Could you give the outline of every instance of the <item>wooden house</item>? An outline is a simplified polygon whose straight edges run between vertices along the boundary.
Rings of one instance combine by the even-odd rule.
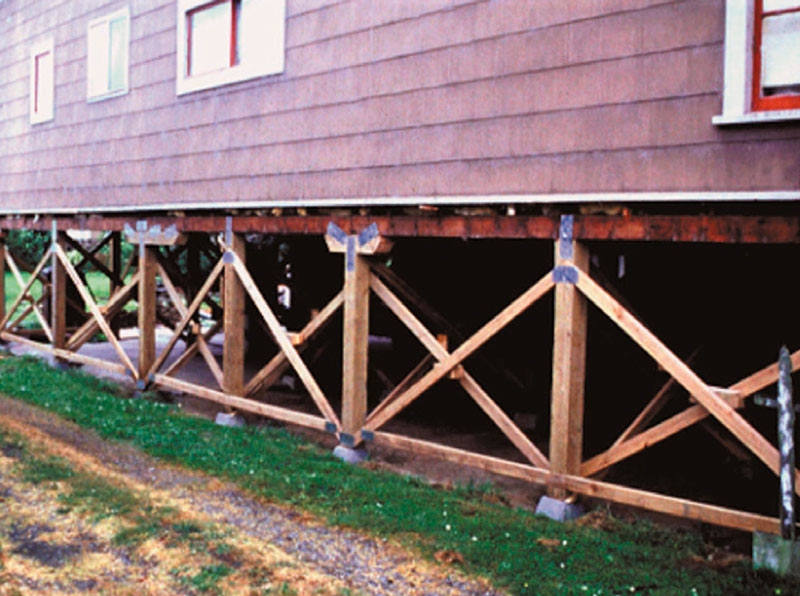
[[[349,447],[372,441],[454,460],[548,486],[555,496],[579,493],[733,527],[777,531],[776,519],[598,479],[612,466],[698,422],[713,420],[720,440],[778,473],[778,451],[746,413],[747,398],[776,382],[774,338],[798,332],[788,298],[755,302],[765,283],[790,288],[783,272],[800,242],[800,2],[796,0],[117,0],[0,0],[0,232],[24,228],[53,234],[54,244],[32,272],[43,280],[49,315],[30,294],[13,254],[0,255],[0,264],[24,286],[20,300],[1,317],[3,340],[28,342],[65,360],[98,364],[80,349],[98,331],[110,337],[119,361],[98,363],[131,375],[141,385],[185,391],[227,407],[331,432]],[[385,430],[385,425],[442,383],[449,383],[505,436],[517,454],[509,460]],[[586,371],[593,361],[591,316],[630,338],[652,364],[650,382],[665,370],[669,381],[656,397],[628,396],[616,419],[615,395],[625,393],[636,367],[609,363],[619,345],[601,346],[599,376],[613,377],[613,388],[585,401]],[[393,380],[383,371],[368,373],[371,310],[410,333],[421,356]],[[508,374],[536,405],[489,392],[469,371],[489,339],[500,341],[521,320],[527,325],[498,350]],[[691,348],[724,331],[722,345],[740,338],[723,387],[702,379],[687,362]],[[341,310],[337,395],[317,379],[306,348]],[[289,244],[303,277],[306,310],[287,332],[274,291],[276,279],[288,289],[280,244]],[[277,405],[255,395],[276,381],[291,369],[310,399],[311,413]],[[254,377],[244,374],[246,310],[277,346]],[[178,310],[173,338],[161,353],[155,341],[157,278]],[[134,298],[138,303],[139,349],[132,360],[115,339],[115,319]],[[189,357],[205,358],[217,385],[197,385],[175,375]],[[114,294],[97,304],[80,273],[88,263],[108,275]],[[540,437],[514,422],[533,409],[550,421]],[[673,412],[663,408],[673,384],[692,397],[687,407]],[[119,257],[122,240],[137,245],[135,273],[126,275]],[[102,232],[100,243],[89,249],[68,236],[69,229]],[[194,340],[178,363],[164,366],[173,344],[190,334]],[[218,362],[207,342],[224,329],[224,357]],[[587,449],[583,434],[596,414],[604,424]],[[86,322],[67,321],[67,304],[77,300]],[[40,335],[23,330],[21,319],[39,313]],[[527,351],[546,395],[527,379]],[[754,337],[747,323],[757,320],[776,332]],[[438,300],[460,320],[450,320],[431,305]],[[213,324],[200,324],[200,307],[212,312]],[[537,301],[544,316],[523,320]],[[385,391],[371,390],[372,376],[382,378]]]

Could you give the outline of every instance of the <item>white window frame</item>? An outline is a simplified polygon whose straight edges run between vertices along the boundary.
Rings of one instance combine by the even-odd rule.
[[[275,22],[264,23],[264,35],[268,42],[268,48],[258,61],[252,61],[209,72],[188,76],[189,33],[187,29],[188,13],[203,6],[214,4],[215,0],[177,0],[177,58],[176,91],[178,95],[221,86],[269,75],[281,74],[285,69],[286,0],[261,0],[275,5]]]
[[[800,120],[800,109],[754,111],[752,107],[753,45],[755,6],[754,0],[726,0],[724,55],[724,81],[722,114],[713,117],[712,124],[721,125]]]
[[[54,120],[55,90],[55,68],[54,43],[51,37],[32,45],[30,51],[30,73],[29,102],[30,124],[38,124]],[[40,93],[39,84],[40,78],[37,66],[37,58],[48,53],[50,57],[48,78],[51,85],[48,95],[44,96]],[[50,102],[42,107],[41,100],[46,96]]]
[[[99,101],[127,94],[129,89],[130,41],[130,9],[126,7],[91,21],[87,24],[87,102]],[[93,70],[90,66],[92,60],[92,56],[101,51],[108,55],[110,39],[110,23],[124,16],[124,29],[123,86],[119,89],[110,89],[110,73],[107,72],[103,91],[96,91],[92,84],[92,74]],[[93,48],[91,44],[91,36],[90,31],[96,26],[104,26],[106,34],[102,48]]]

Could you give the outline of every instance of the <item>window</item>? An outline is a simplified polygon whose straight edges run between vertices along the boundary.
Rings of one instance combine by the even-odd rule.
[[[30,69],[30,121],[32,125],[52,120],[54,116],[54,61],[53,40],[51,39],[35,45],[31,48]]]
[[[723,108],[723,114],[712,119],[715,124],[723,124],[800,119],[800,0],[726,0],[725,54]]]
[[[757,0],[754,27],[753,109],[767,110],[800,108],[800,0]]]
[[[108,98],[128,93],[129,37],[129,10],[126,8],[105,17],[93,20],[88,24],[87,43],[87,97],[90,101]]]
[[[282,72],[284,67],[285,0],[178,0],[178,32],[177,93],[181,94]]]

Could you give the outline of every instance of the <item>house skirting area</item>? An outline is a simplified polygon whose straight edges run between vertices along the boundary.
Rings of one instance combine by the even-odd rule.
[[[184,392],[226,408],[329,433],[347,447],[379,445],[448,460],[545,486],[552,496],[563,499],[580,495],[740,530],[779,533],[777,479],[781,462],[775,434],[775,412],[755,405],[753,397],[775,395],[779,346],[789,346],[793,371],[800,367],[798,324],[789,267],[800,248],[800,216],[777,204],[738,206],[724,202],[655,209],[632,204],[510,205],[465,205],[241,209],[237,211],[163,210],[90,214],[12,214],[0,219],[0,239],[19,229],[49,235],[48,249],[38,263],[26,262],[0,241],[0,339],[44,351],[63,361],[91,365],[130,376],[139,388]],[[685,471],[731,469],[722,494],[687,486]],[[450,441],[450,435],[467,429],[486,439],[470,449]],[[203,362],[209,371],[202,383],[179,374],[189,361]],[[120,330],[134,328],[139,341],[134,357],[120,345]],[[89,355],[83,347],[98,340],[110,343],[111,360]],[[299,398],[290,404],[274,398],[273,388],[290,382]],[[666,461],[676,483],[652,467]],[[108,292],[97,293],[98,275]],[[17,296],[4,310],[5,294]],[[413,433],[410,422],[428,430]],[[156,343],[157,330],[169,339]]]

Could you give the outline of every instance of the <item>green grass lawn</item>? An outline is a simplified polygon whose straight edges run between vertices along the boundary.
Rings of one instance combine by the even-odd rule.
[[[397,539],[429,558],[441,550],[458,553],[467,572],[484,575],[513,594],[559,595],[570,594],[727,595],[800,594],[800,582],[779,578],[768,572],[756,572],[745,562],[717,571],[703,564],[709,549],[697,532],[664,530],[645,521],[633,523],[612,519],[600,529],[573,523],[558,524],[525,511],[498,505],[490,487],[445,490],[434,488],[419,479],[346,465],[319,448],[282,430],[266,428],[230,429],[182,413],[177,408],[146,399],[127,399],[118,387],[78,372],[54,370],[34,358],[0,358],[0,392],[56,413],[111,440],[127,442],[158,458],[228,479],[259,496],[318,515],[331,524],[361,529],[375,536]]]

